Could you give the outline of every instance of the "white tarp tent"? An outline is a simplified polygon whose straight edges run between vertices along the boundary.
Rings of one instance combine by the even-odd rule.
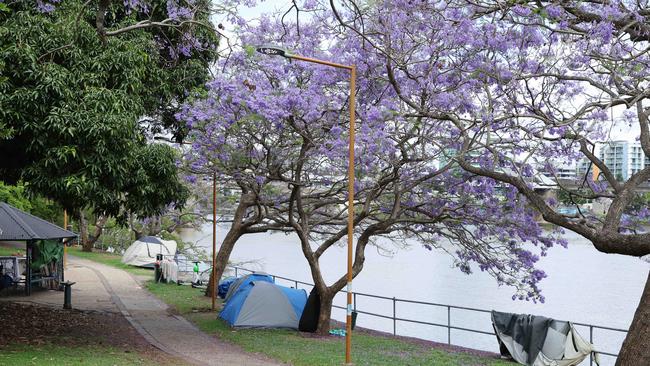
[[[122,257],[122,263],[135,266],[144,267],[153,267],[156,261],[156,255],[161,254],[164,256],[172,256],[176,254],[177,244],[174,240],[163,240],[157,237],[149,236],[145,236],[135,241],[125,252]]]

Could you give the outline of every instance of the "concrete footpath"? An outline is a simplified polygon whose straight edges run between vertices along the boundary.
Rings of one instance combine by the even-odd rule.
[[[145,290],[131,274],[119,269],[84,259],[69,257],[66,279],[76,283],[73,287],[72,302],[75,309],[94,311],[121,312],[125,317],[149,343],[167,353],[198,365],[282,365],[263,356],[247,353],[233,345],[222,341],[201,331],[183,317],[171,314],[168,310],[168,306]],[[62,306],[63,296],[62,292],[46,291],[30,298],[21,297],[11,299],[15,301],[25,301]]]

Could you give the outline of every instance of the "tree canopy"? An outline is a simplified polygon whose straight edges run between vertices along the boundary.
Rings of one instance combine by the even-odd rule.
[[[173,149],[167,146],[147,144],[147,135],[169,130],[180,141],[186,130],[172,118],[177,106],[202,87],[209,74],[208,66],[215,58],[216,35],[208,30],[196,29],[193,34],[198,46],[177,51],[184,39],[178,29],[147,29],[131,31],[112,37],[98,37],[95,20],[96,12],[81,1],[57,2],[56,11],[46,11],[27,2],[5,3],[0,13],[0,118],[3,138],[0,142],[0,155],[12,157],[1,161],[0,170],[3,180],[9,182],[23,181],[28,189],[54,199],[69,208],[91,206],[110,215],[120,215],[128,210],[144,216],[155,214],[171,202],[183,203],[186,192],[177,178]],[[127,11],[120,5],[107,11],[106,24],[121,25],[136,21],[141,14]],[[153,4],[153,18],[165,2]]]
[[[294,53],[357,66],[360,77],[358,85],[359,146],[355,160],[360,178],[355,182],[360,193],[378,188],[384,169],[396,169],[402,183],[435,169],[448,167],[449,174],[434,173],[427,190],[405,197],[399,208],[417,207],[416,215],[436,213],[451,205],[455,214],[466,210],[471,219],[459,220],[475,247],[454,253],[462,264],[474,263],[482,270],[501,270],[498,257],[483,258],[484,252],[499,253],[501,249],[485,239],[518,246],[527,241],[553,245],[535,225],[533,217],[522,216],[518,226],[507,222],[490,231],[488,217],[506,217],[518,209],[507,204],[522,203],[539,211],[544,220],[588,238],[599,251],[640,257],[650,254],[650,234],[630,230],[629,217],[648,224],[648,209],[635,209],[637,189],[650,179],[650,166],[641,167],[626,180],[619,179],[594,152],[596,144],[608,140],[611,127],[623,120],[640,128],[639,141],[645,158],[650,156],[650,135],[648,95],[650,18],[647,1],[565,2],[514,2],[459,0],[439,1],[313,1],[294,2],[286,13],[263,17],[254,26],[242,27],[239,37],[250,52],[235,53],[223,70],[233,70],[229,80],[215,79],[214,86],[225,100],[212,96],[190,107],[181,117],[205,133],[196,139],[206,148],[198,162],[205,164],[226,151],[224,134],[234,133],[243,119],[261,119],[260,128],[292,128],[298,148],[283,156],[289,165],[284,201],[275,199],[278,217],[307,241],[334,232],[313,227],[325,222],[335,228],[336,221],[315,184],[334,177],[319,189],[346,190],[336,182],[344,175],[339,169],[345,160],[345,123],[340,123],[346,103],[336,85],[345,79],[332,70],[253,55],[254,46],[272,42]],[[543,195],[549,188],[587,199],[609,199],[612,203],[604,217],[584,211],[569,215],[558,210],[557,201]],[[553,173],[559,164],[587,163],[598,168],[601,176],[594,180],[589,172],[573,187],[564,185]],[[410,172],[395,161],[425,132],[421,149],[428,162]],[[279,145],[251,144],[251,157],[261,148],[260,163],[243,170],[240,177],[273,167],[276,160],[266,155]],[[649,312],[641,307],[629,339],[639,336]],[[385,142],[411,129],[418,134],[405,137],[406,149]],[[508,268],[525,269],[534,258],[521,256],[508,263]],[[361,244],[364,216],[354,216]],[[467,196],[476,198],[474,211],[460,203]],[[453,227],[443,225],[436,234],[455,232]],[[398,184],[381,192],[401,192]],[[314,245],[327,245],[328,240],[320,237]],[[311,249],[303,244],[303,251],[309,259]],[[490,199],[504,198],[506,202],[490,203]],[[402,202],[399,194],[389,203]],[[331,203],[344,203],[341,196]],[[409,229],[420,227],[411,221]],[[243,164],[255,162],[244,157]],[[373,210],[358,210],[366,215]],[[448,214],[443,219],[455,222]],[[262,174],[259,181],[270,180]]]

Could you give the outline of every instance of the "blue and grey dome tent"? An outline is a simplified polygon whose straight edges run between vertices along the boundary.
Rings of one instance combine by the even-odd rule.
[[[251,328],[285,328],[298,329],[298,324],[307,300],[307,295],[305,291],[281,286],[265,281],[252,281],[239,285],[233,292],[229,292],[226,302],[219,316],[234,327]]]

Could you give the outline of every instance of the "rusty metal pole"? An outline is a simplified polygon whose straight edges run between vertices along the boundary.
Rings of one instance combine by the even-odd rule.
[[[217,280],[215,276],[216,262],[216,241],[217,243],[216,234],[216,228],[217,216],[216,207],[217,201],[216,178],[216,171],[213,174],[213,218],[212,222],[213,226],[212,259],[212,269],[211,273],[212,281],[211,296],[212,306],[211,308],[214,312],[216,308],[216,296]]]
[[[351,365],[352,310],[352,285],[353,275],[352,271],[353,257],[354,210],[354,157],[355,135],[355,111],[356,65],[346,65],[297,55],[289,53],[285,50],[274,46],[262,46],[257,49],[258,52],[268,55],[272,55],[324,65],[347,70],[350,71],[350,85],[349,104],[350,114],[349,137],[348,187],[348,212],[347,235],[348,239],[347,246],[347,297],[346,320],[346,339],[345,364]]]
[[[64,243],[63,263],[64,270],[65,269],[67,269],[67,246],[65,242]],[[63,227],[66,231],[67,230],[67,226],[68,220],[67,211],[68,210],[64,209],[64,216]]]

